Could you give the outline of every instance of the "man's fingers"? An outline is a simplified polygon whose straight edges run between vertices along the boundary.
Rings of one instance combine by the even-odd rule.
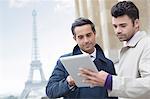
[[[91,87],[97,86],[98,85],[96,81],[88,79],[83,80],[84,83],[86,83],[90,84]]]
[[[95,75],[94,71],[93,71],[89,69],[79,68],[81,76],[83,74],[91,76],[95,76]]]
[[[88,83],[93,82],[91,83],[95,83],[97,80],[98,79],[94,76],[89,75],[85,74],[80,74],[80,76],[85,78],[85,82]]]

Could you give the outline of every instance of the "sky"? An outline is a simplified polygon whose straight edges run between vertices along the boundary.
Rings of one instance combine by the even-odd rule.
[[[71,31],[71,25],[75,18],[74,4],[74,0],[0,0],[0,95],[9,93],[10,94],[20,94],[24,88],[25,86],[25,82],[27,81],[29,73],[30,68],[30,64],[32,61],[32,46],[33,20],[32,13],[33,9],[35,9],[37,13],[36,20],[37,18],[36,24],[37,28],[38,40],[38,48],[41,64],[42,62],[42,66],[46,79],[48,80],[52,72],[58,58],[62,55],[72,51],[72,49],[75,45],[76,44],[74,40],[73,39]],[[36,73],[34,77],[38,79],[38,74]]]

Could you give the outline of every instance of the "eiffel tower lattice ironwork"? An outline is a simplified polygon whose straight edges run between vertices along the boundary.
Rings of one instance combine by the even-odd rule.
[[[32,91],[36,91],[37,90],[45,87],[47,83],[47,82],[46,80],[42,69],[42,65],[39,58],[38,48],[37,44],[38,46],[37,41],[38,41],[37,36],[36,17],[37,13],[36,10],[34,10],[32,11],[33,21],[33,35],[32,39],[33,37],[32,41],[33,39],[32,54],[32,61],[30,65],[30,70],[28,79],[26,83],[25,82],[25,87],[19,98],[20,99],[27,99],[27,96],[28,98],[30,92]],[[41,80],[35,80],[33,79],[33,75],[35,70],[38,70],[40,74],[41,78]]]

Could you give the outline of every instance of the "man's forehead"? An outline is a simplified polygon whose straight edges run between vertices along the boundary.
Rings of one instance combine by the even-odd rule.
[[[129,17],[123,16],[122,16],[115,18],[116,17],[112,17],[112,24],[127,24],[128,22],[132,22],[132,21]]]

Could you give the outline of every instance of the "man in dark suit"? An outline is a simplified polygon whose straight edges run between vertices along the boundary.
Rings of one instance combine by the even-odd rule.
[[[60,60],[58,60],[53,72],[46,87],[46,93],[49,98],[56,98],[63,97],[66,99],[72,99],[70,98],[79,99],[83,98],[86,99],[118,99],[115,97],[108,97],[108,94],[106,89],[107,88],[98,86],[92,87],[77,87],[73,79],[68,73],[62,64]],[[102,70],[106,71],[111,74],[116,75],[113,63],[108,59],[105,56],[102,49],[101,48],[97,43],[96,45],[96,33],[95,26],[89,19],[83,18],[79,18],[77,19],[76,19],[71,28],[74,40],[76,41],[77,45],[74,47],[73,52],[62,56],[60,57],[63,57],[81,54],[88,54],[92,55],[92,59],[96,66],[98,70],[98,71]]]

